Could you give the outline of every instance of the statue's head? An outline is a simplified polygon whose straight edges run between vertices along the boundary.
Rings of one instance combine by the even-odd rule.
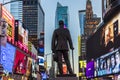
[[[64,27],[64,21],[62,20],[59,21],[59,26],[62,27]]]

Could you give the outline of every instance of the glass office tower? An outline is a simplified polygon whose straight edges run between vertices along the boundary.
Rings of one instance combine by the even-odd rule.
[[[59,20],[63,20],[65,25],[65,27],[66,27],[70,26],[67,24],[69,23],[68,19],[69,21],[68,16],[68,6],[62,6],[58,1],[56,10],[55,23],[55,28],[58,28],[59,27],[58,22],[59,24]]]

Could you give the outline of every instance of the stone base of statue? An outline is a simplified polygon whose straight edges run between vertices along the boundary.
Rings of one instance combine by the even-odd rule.
[[[78,77],[77,79],[76,74],[66,74],[62,75],[57,75],[55,79],[56,80],[78,80]]]

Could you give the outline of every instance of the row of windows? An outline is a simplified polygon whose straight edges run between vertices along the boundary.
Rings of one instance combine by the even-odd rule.
[[[37,38],[37,37],[36,33],[35,35],[29,35],[29,38]]]
[[[34,24],[37,25],[37,22],[29,21],[30,22],[24,21],[24,23],[28,24],[28,25],[30,24],[31,25],[31,24]],[[28,23],[30,23],[28,24]]]
[[[37,4],[37,0],[36,1],[30,0],[32,1],[28,0],[30,1],[23,1],[23,4],[26,5],[33,5]]]
[[[26,20],[23,20],[24,23],[28,25],[37,25],[37,21],[29,20],[30,21]]]
[[[32,38],[29,40],[35,41],[38,39],[36,38]]]
[[[27,12],[23,11],[23,13],[26,17],[28,15],[37,16],[37,12],[33,12],[29,11]]]
[[[36,10],[37,8],[38,7],[33,5],[31,6],[30,6],[26,5],[28,6],[23,6],[23,10],[27,9],[25,10],[32,10],[30,9]]]

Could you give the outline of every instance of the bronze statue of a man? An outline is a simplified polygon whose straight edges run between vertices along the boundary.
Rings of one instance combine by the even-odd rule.
[[[74,48],[72,42],[71,36],[69,30],[66,28],[64,28],[64,23],[61,19],[59,22],[59,28],[54,30],[53,36],[52,39],[52,52],[56,54],[57,54],[57,58],[58,60],[57,61],[60,75],[61,74],[63,74],[62,63],[62,55],[64,59],[67,66],[67,70],[68,70],[70,74],[73,74],[73,72],[71,68],[70,62],[68,56],[68,50],[69,50],[68,46],[68,42],[69,42],[70,48],[71,49],[73,50]]]

